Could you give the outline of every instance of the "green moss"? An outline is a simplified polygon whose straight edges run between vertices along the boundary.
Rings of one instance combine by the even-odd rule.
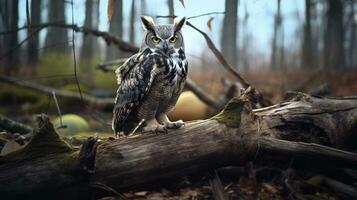
[[[92,59],[88,60],[81,60],[80,63],[80,69],[79,67],[81,78],[82,76],[83,80],[87,81],[90,87],[95,87],[96,89],[100,89],[109,90],[115,92],[117,86],[116,81],[116,77],[114,72],[104,72],[101,70],[97,69],[97,66],[101,61],[99,56],[94,56]]]
[[[0,90],[0,104],[5,105],[12,106],[21,107],[20,105],[28,104],[31,105],[28,109],[30,111],[36,111],[45,109],[48,105],[48,99],[46,95],[30,90],[22,88],[11,86],[7,86],[9,87],[1,87]]]
[[[230,127],[238,128],[240,126],[241,118],[241,113],[244,107],[245,102],[243,100],[236,98],[234,98],[230,100],[222,111],[216,115],[211,118],[225,124]]]
[[[73,80],[64,79],[64,77],[58,77],[60,78],[52,77],[50,76],[54,76],[67,75],[73,74],[73,59],[71,54],[50,53],[46,53],[43,57],[42,55],[36,68],[36,75],[40,77],[51,77],[52,78],[41,79],[37,81],[37,82],[52,86],[58,86],[62,85],[67,82]]]
[[[77,92],[78,92],[78,85],[74,83],[72,84],[67,84],[60,88],[60,90],[66,91]],[[82,84],[78,84],[80,85],[81,92],[84,93],[88,94],[89,92],[89,88],[86,86]]]

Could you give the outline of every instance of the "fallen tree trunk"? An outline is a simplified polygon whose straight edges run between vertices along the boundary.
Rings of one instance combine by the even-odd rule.
[[[312,97],[305,94],[295,94],[294,98],[286,102],[266,108],[251,110],[250,101],[244,101],[245,98],[231,100],[222,112],[210,119],[189,123],[183,128],[161,135],[150,134],[101,142],[97,143],[92,137],[87,141],[80,151],[71,148],[59,138],[45,114],[38,118],[39,127],[30,143],[23,149],[0,158],[0,197],[10,197],[41,194],[52,195],[60,188],[64,189],[73,186],[84,188],[93,182],[104,184],[118,190],[124,190],[156,181],[202,172],[224,166],[242,164],[255,159],[259,156],[260,161],[271,162],[271,159],[278,159],[298,157],[307,161],[327,162],[331,165],[339,165],[349,168],[357,168],[357,154],[334,148],[334,146],[347,147],[347,139],[353,137],[357,122],[357,99],[332,99]],[[309,142],[323,143],[331,146],[326,146]],[[337,136],[344,139],[336,139]]]

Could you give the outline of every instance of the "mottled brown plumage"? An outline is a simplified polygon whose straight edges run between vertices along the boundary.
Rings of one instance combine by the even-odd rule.
[[[155,25],[153,21],[150,17],[142,17],[143,25],[146,31],[140,51],[131,57],[120,67],[116,71],[118,81],[118,85],[117,95],[115,99],[115,106],[113,112],[113,118],[112,127],[115,134],[123,133],[126,135],[136,130],[146,131],[165,132],[169,128],[176,128],[180,127],[184,124],[181,120],[176,122],[171,122],[166,115],[175,105],[179,96],[182,91],[187,75],[187,63],[184,51],[184,44],[181,29],[186,19],[183,19],[173,25]]]

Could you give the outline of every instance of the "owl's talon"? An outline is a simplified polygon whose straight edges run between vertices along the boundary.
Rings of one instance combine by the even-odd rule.
[[[181,120],[180,120],[173,122],[169,122],[165,123],[165,127],[171,129],[177,129],[183,126],[185,126],[185,123]]]
[[[151,132],[156,134],[161,133],[166,133],[167,135],[168,131],[167,128],[165,126],[161,125],[156,125],[158,126],[152,126],[144,127],[142,130],[142,132]]]

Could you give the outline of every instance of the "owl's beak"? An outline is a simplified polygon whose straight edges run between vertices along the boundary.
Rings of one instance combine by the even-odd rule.
[[[158,47],[159,50],[161,54],[168,56],[169,56],[176,51],[171,47],[169,45],[167,41],[163,41]]]
[[[163,48],[162,51],[167,55],[169,48],[167,43],[166,40],[163,44]]]

